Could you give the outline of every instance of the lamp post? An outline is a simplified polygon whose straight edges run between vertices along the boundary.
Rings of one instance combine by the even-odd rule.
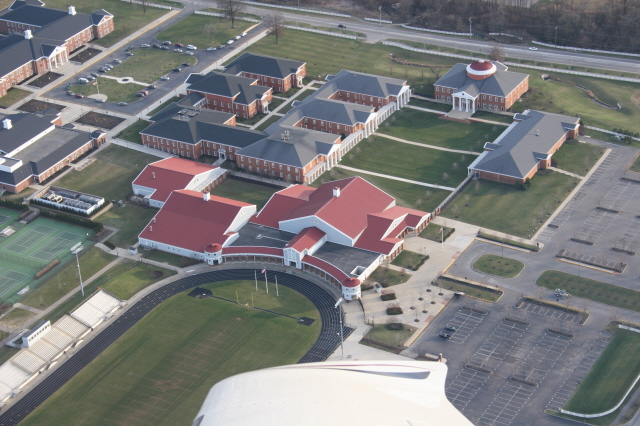
[[[381,15],[382,6],[379,6],[379,25],[381,28],[382,24]]]
[[[469,18],[469,33],[471,39],[472,36],[472,18]]]
[[[341,297],[336,303],[334,307],[337,309],[339,308],[338,313],[340,325],[341,350],[341,359],[344,359],[343,335],[343,329],[342,312],[341,303],[345,300]]]
[[[83,297],[84,297],[84,293],[83,284],[82,280],[80,267],[79,262],[78,254],[83,248],[82,243],[80,242],[76,244],[69,250],[76,256],[78,270],[80,285],[81,292]]]
[[[558,27],[556,25],[555,29],[554,44],[554,46],[558,47],[557,46],[557,31]]]

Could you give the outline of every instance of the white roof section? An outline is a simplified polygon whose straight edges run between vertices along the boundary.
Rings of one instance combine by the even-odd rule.
[[[58,329],[73,338],[77,338],[85,333],[89,328],[75,319],[69,316],[65,316],[55,323],[53,330]]]
[[[257,424],[262,426],[311,425],[353,426],[358,425],[395,425],[416,426],[439,425],[463,426],[472,425],[446,398],[444,390],[447,368],[443,363],[419,361],[352,361],[300,364],[266,369],[240,374],[221,381],[212,388],[192,426],[235,426]]]
[[[37,356],[42,359],[48,361],[55,357],[59,353],[59,349],[42,339],[40,339],[29,347],[28,350],[32,352]]]
[[[45,360],[39,357],[32,352],[28,350],[22,350],[15,356],[10,360],[11,363],[23,370],[32,374],[37,372],[46,364]]]
[[[99,323],[104,320],[105,315],[118,307],[120,302],[117,298],[111,296],[103,291],[99,291],[78,308],[70,314],[71,316],[87,326],[92,328]]]
[[[58,326],[54,326],[51,330],[42,340],[57,348],[59,352],[65,348],[73,342],[73,338],[68,334],[62,331]],[[86,330],[86,326],[84,329]]]
[[[2,399],[2,386],[3,386],[12,390],[15,388],[19,387],[22,383],[28,379],[30,375],[15,366],[8,361],[0,366],[0,402]]]

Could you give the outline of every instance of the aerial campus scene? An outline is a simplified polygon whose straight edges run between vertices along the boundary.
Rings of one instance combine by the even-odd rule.
[[[510,425],[640,425],[640,262],[634,262],[640,247],[640,48],[638,2],[544,0],[491,2],[410,0],[398,2],[294,0],[253,1],[155,0],[2,0],[0,4],[0,350],[0,425],[299,425],[303,424]]]

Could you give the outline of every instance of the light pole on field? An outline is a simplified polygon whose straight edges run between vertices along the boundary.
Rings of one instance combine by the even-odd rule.
[[[80,267],[79,262],[78,254],[81,250],[82,252],[83,247],[81,242],[80,242],[71,247],[70,251],[74,254],[75,254],[77,263],[79,278],[80,283],[80,287],[82,295],[84,298],[84,293],[83,284],[82,280]]]

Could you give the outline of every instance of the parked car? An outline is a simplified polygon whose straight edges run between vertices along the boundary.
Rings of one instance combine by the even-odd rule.
[[[175,46],[181,48],[185,46],[181,43],[175,43]]]
[[[76,96],[74,97],[78,98],[82,98],[85,96],[82,94],[78,93],[74,95]]]
[[[119,59],[115,59],[114,58],[113,63],[117,64],[121,64],[122,62],[123,61]]]
[[[118,102],[118,105],[121,106],[126,106],[129,105],[125,102]]]
[[[242,38],[240,37],[242,36],[238,35],[234,37],[235,40],[239,40]]]
[[[67,95],[72,96],[76,95],[75,94],[73,91],[69,90],[66,91]]]
[[[164,45],[160,47],[162,48],[160,49],[165,50],[169,50],[169,46]]]
[[[161,79],[159,80],[161,80],[165,81],[170,79],[170,77],[168,76],[163,76],[159,78]]]
[[[529,50],[533,51],[537,51],[538,50],[537,47],[529,47]]]
[[[192,56],[194,56],[194,53],[191,51],[186,51],[188,52],[183,52],[186,54]]]
[[[184,67],[187,67],[191,65],[187,62],[185,62],[181,65]]]
[[[441,338],[448,340],[451,338],[451,335],[446,333],[439,333],[438,337],[439,336]]]
[[[345,29],[347,28],[346,25],[342,24],[340,24],[339,23],[338,28]]]
[[[106,68],[110,70],[114,67],[112,64],[108,64],[108,63],[104,65],[104,68]]]
[[[144,43],[142,44],[141,45],[142,48],[147,48],[152,47],[148,44]]]
[[[104,103],[105,101],[105,99],[103,98],[97,98],[96,101],[100,103]]]
[[[181,72],[181,68],[177,67],[173,69],[173,72]]]
[[[96,72],[92,72],[91,75],[95,77],[99,77],[100,74]]]
[[[145,95],[146,97],[149,93],[149,91],[145,89],[143,89],[139,91],[141,93]]]
[[[207,51],[215,51],[218,49],[215,47],[211,47],[207,48]]]
[[[222,44],[218,46],[218,49],[223,49],[227,46],[224,44]]]
[[[88,83],[88,80],[85,78],[80,78],[78,79],[79,83],[84,84]]]
[[[452,326],[448,326],[444,328],[446,329],[445,330],[449,332],[453,332],[452,333],[456,331],[456,327]]]
[[[107,69],[105,68],[101,68],[100,67],[99,72],[104,73],[106,73]]]
[[[187,45],[187,49],[190,50],[197,50],[197,47],[193,45]]]
[[[228,40],[226,44],[229,45],[235,42],[233,41],[235,40],[231,39],[229,40]]]
[[[142,97],[147,96],[144,93],[140,92],[139,92],[134,95],[137,97]]]
[[[166,45],[170,45],[172,44],[171,41],[165,41],[161,44]]]
[[[89,81],[91,81],[95,80],[95,77],[91,75],[87,75],[85,78]]]
[[[159,44],[153,44],[152,47],[158,49],[161,47]]]
[[[133,56],[133,53],[129,51],[125,53],[127,54],[125,55],[129,56]]]
[[[247,35],[247,32],[242,32],[244,33],[240,33],[242,34],[239,36],[244,37]]]
[[[183,50],[178,48],[174,48],[176,49],[173,49],[173,51],[179,53],[183,53]]]
[[[154,84],[150,84],[152,85],[147,86],[147,89],[155,89],[158,87]]]

